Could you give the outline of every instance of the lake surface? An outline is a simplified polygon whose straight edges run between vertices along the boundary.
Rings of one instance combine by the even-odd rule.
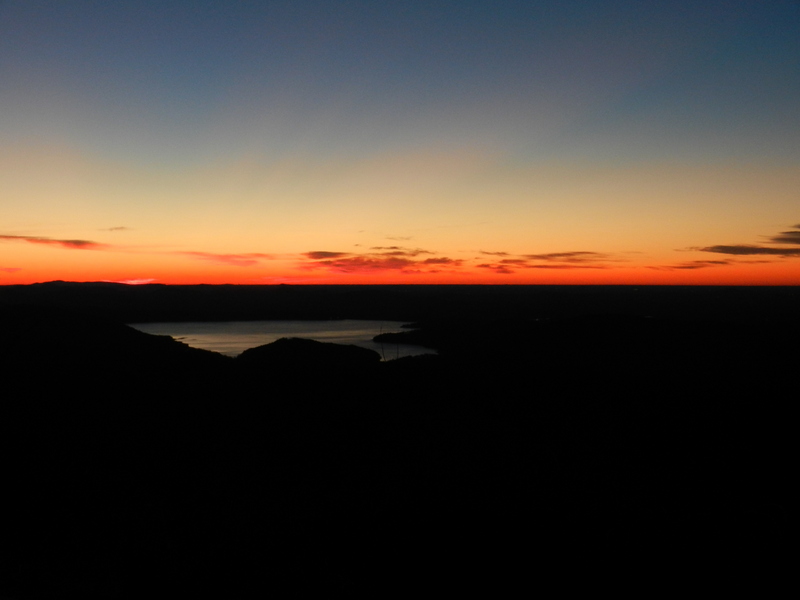
[[[284,337],[297,337],[341,344],[352,344],[376,351],[386,360],[422,354],[435,354],[434,350],[417,346],[402,344],[380,344],[372,341],[373,337],[381,333],[402,331],[403,322],[394,321],[340,320],[325,321],[245,321],[137,323],[129,326],[148,334],[167,335],[190,346],[213,351],[230,356],[235,356],[247,349],[270,343]]]

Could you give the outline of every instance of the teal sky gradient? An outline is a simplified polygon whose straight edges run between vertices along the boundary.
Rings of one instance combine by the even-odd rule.
[[[364,154],[399,145],[489,143],[524,158],[580,155],[593,158],[687,157],[798,158],[800,131],[800,7],[797,2],[386,2],[12,2],[0,3],[0,76],[2,83],[2,134],[5,139],[58,139],[82,149],[127,160],[185,161],[211,159],[234,152]]]

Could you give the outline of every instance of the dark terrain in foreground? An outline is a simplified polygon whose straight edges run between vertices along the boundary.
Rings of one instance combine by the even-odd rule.
[[[691,547],[720,548],[746,553],[787,541],[796,510],[793,457],[800,325],[798,288],[680,288],[348,287],[128,286],[62,283],[0,288],[0,326],[2,482],[6,504],[0,522],[1,592],[15,598],[98,598],[168,596],[256,597],[266,594],[413,589],[433,580],[449,589],[500,586],[559,564],[578,565],[577,554],[587,550],[597,562],[618,545],[643,554],[658,549],[684,555]],[[435,347],[440,354],[384,362],[368,350],[285,339],[232,359],[130,329],[125,322],[182,318],[188,319],[285,318],[377,318],[415,321],[420,326],[400,336]]]

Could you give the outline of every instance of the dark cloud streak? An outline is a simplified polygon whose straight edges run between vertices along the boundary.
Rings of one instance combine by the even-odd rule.
[[[320,260],[335,259],[351,255],[350,253],[342,252],[320,251],[310,251],[312,252],[307,252],[303,255],[312,260]]]
[[[431,251],[418,248],[407,248],[399,246],[376,246],[369,249],[372,250],[380,251],[380,255],[389,256],[403,256],[414,257],[420,254],[435,254]]]
[[[557,270],[580,269],[605,269],[609,267],[596,262],[608,259],[608,255],[591,251],[570,251],[539,254],[532,254],[520,255],[516,258],[504,258],[496,263],[485,263],[476,265],[480,268],[491,270],[498,274],[506,275],[514,273],[512,267],[516,269],[542,269]],[[495,252],[479,251],[484,255],[502,257],[511,255],[506,252]]]
[[[734,264],[732,261],[726,260],[698,260],[681,263],[677,265],[663,266],[651,266],[647,268],[657,270],[694,270],[712,267],[723,266]]]
[[[503,275],[512,274],[514,273],[514,271],[503,265],[485,263],[477,265],[478,268],[481,268],[494,271],[494,273]]]
[[[422,264],[431,265],[442,265],[461,266],[464,261],[460,259],[453,259],[445,257],[439,258],[429,258],[422,261]]]
[[[28,236],[0,235],[0,240],[11,241],[21,241],[35,244],[50,245],[55,245],[70,249],[92,250],[103,249],[109,247],[107,245],[92,241],[75,239],[55,239],[37,236]]]
[[[602,265],[574,264],[568,263],[566,264],[548,264],[526,265],[523,268],[532,269],[543,269],[564,270],[587,269],[605,269],[609,267]]]
[[[779,248],[750,245],[716,245],[696,249],[700,251],[739,256],[762,255],[767,255],[789,257],[800,256],[800,247],[796,248]]]
[[[785,231],[769,238],[770,243],[790,245],[795,247],[775,247],[747,244],[715,245],[704,247],[690,248],[692,250],[737,256],[756,256],[761,255],[786,257],[800,257],[800,224],[792,226],[795,231]]]
[[[784,231],[777,235],[770,238],[770,242],[778,244],[783,244],[800,245],[800,225],[796,225],[792,228],[799,231]]]
[[[358,254],[324,251],[314,251],[301,254],[311,262],[301,265],[302,269],[310,270],[322,268],[332,271],[345,273],[389,271],[399,271],[405,273],[427,273],[438,272],[430,267],[439,266],[447,266],[457,268],[462,266],[463,260],[446,257],[433,257],[422,260],[414,260],[419,254],[434,254],[430,251],[421,249],[410,249],[397,246],[377,246],[369,248],[378,252]]]
[[[354,272],[392,270],[401,270],[407,267],[415,265],[415,261],[403,258],[392,257],[382,258],[371,258],[367,256],[355,256],[342,258],[331,260],[324,260],[318,261],[308,268],[315,268],[315,265],[320,265],[325,267],[330,270],[347,273]]]
[[[606,255],[600,253],[587,251],[572,251],[570,252],[566,252],[539,254],[524,255],[525,259],[536,260],[554,261],[565,262],[584,262],[605,259]]]

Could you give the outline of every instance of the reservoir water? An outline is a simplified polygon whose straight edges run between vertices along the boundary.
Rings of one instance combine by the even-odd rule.
[[[402,344],[382,344],[371,341],[373,337],[381,333],[400,332],[403,322],[391,321],[340,320],[325,321],[244,321],[137,323],[129,326],[148,334],[167,335],[190,346],[213,351],[230,356],[235,356],[247,349],[270,343],[284,337],[297,337],[341,344],[351,344],[375,350],[386,360],[422,354],[435,354],[434,350],[417,346]]]

